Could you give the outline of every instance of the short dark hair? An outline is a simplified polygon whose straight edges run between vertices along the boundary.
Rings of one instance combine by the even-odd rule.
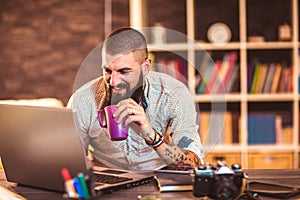
[[[142,63],[148,56],[148,52],[146,39],[142,33],[132,28],[126,27],[124,28],[120,28],[112,32],[106,39],[104,43],[103,47],[106,53],[110,55],[115,55],[120,54],[122,55],[127,54],[133,52],[134,56],[137,61]]]

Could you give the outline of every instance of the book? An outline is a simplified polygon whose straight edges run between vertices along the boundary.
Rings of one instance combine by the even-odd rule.
[[[276,143],[278,144],[282,144],[283,142],[283,135],[282,120],[282,116],[278,115],[277,115],[275,119],[275,123],[276,131],[275,129],[276,135]]]
[[[232,121],[233,117],[232,119],[232,114],[231,112],[227,112],[225,113],[224,130],[224,144],[232,144],[233,136],[233,131]]]
[[[270,113],[264,113],[260,114],[249,114],[248,117],[248,144],[275,144],[276,142],[276,114]]]
[[[288,68],[286,67],[282,67],[282,69],[278,85],[277,89],[277,93],[285,93],[286,87],[286,80],[288,77]]]
[[[196,75],[200,77],[200,81],[199,82],[196,86],[196,92],[200,94],[203,94],[205,89],[206,83],[205,84],[204,78],[206,75],[209,69],[210,64],[212,61],[209,53],[205,51],[200,51],[199,55],[200,63],[197,67],[196,65]],[[204,84],[203,82],[204,81]]]
[[[209,80],[207,85],[205,89],[205,93],[208,94],[214,93],[213,88],[214,90],[215,85],[217,85],[220,80],[220,77],[219,72],[222,65],[222,61],[221,60],[217,60],[217,62],[216,60],[210,76],[208,80]]]
[[[290,67],[290,73],[289,84],[289,88],[288,92],[293,92],[294,88],[294,82],[293,84],[294,77],[293,73],[294,75],[294,67]]]
[[[224,93],[226,90],[226,86],[228,82],[228,79],[232,76],[232,72],[234,68],[236,65],[237,56],[237,52],[231,52],[226,55],[225,55],[223,60],[222,69],[220,72],[220,77],[221,82],[219,83],[217,89],[216,87],[216,92],[219,93]]]
[[[240,77],[241,79],[240,72],[240,68],[239,66],[235,67],[237,68],[237,70],[232,86],[231,85],[230,91],[231,93],[236,92],[240,92],[240,81],[241,83]]]
[[[209,112],[200,112],[199,121],[200,119],[199,125],[200,137],[202,144],[202,145],[206,146],[205,145],[209,144],[209,126],[210,116]]]
[[[255,68],[256,67],[250,64],[248,64],[247,67],[247,92],[250,93],[251,93],[251,88],[253,80],[253,76]]]
[[[276,93],[277,91],[278,86],[281,74],[282,68],[281,64],[278,63],[277,62],[275,71],[274,76],[271,87],[271,91],[270,92],[272,93]]]
[[[291,113],[287,113],[283,112],[284,113],[280,113],[280,115],[282,119],[282,137],[281,135],[282,141],[280,141],[284,144],[292,144],[293,140],[293,115],[292,117]]]
[[[291,67],[284,67],[283,70],[282,76],[283,75],[282,79],[280,83],[281,87],[280,85],[280,92],[285,93],[291,92],[292,90],[291,85],[293,84],[291,84],[293,76],[292,78],[292,72]]]
[[[204,94],[205,92],[205,88],[206,88],[209,81],[209,78],[213,70],[214,66],[214,62],[211,60],[210,59],[208,63],[206,66],[202,66],[206,69],[199,69],[202,71],[200,75],[201,75],[201,81],[199,87],[197,89],[197,93],[200,94]]]
[[[257,83],[255,91],[255,93],[262,93],[265,82],[266,77],[267,75],[268,69],[268,65],[266,64],[261,64],[260,67],[260,71],[258,76]]]
[[[215,83],[214,85],[211,93],[223,93],[225,92],[223,80],[227,69],[229,64],[228,60],[229,58],[229,54],[225,54],[222,61],[221,60],[221,65],[219,71],[217,79],[216,78]],[[223,92],[219,92],[219,88],[221,91]]]
[[[209,130],[209,144],[215,145],[216,144],[224,144],[224,129],[225,117],[225,112],[213,111],[210,113]]]
[[[276,64],[275,63],[271,63],[269,66],[269,67],[266,79],[263,90],[262,92],[265,93],[270,93],[272,82],[273,80],[276,67]]]
[[[165,73],[177,79],[178,79],[179,75],[178,77],[178,73],[180,73],[179,70],[176,65],[176,60],[171,59],[173,60],[168,60],[166,63],[167,69]]]
[[[200,119],[199,128],[201,141],[204,147],[206,145],[223,144],[232,144],[233,138],[233,117],[231,112],[221,112],[215,111],[217,112],[201,112],[200,115]],[[239,132],[238,130],[235,131]]]
[[[160,192],[170,192],[175,191],[173,192],[184,191],[192,191],[193,189],[193,177],[188,173],[176,173],[175,169],[174,172],[156,172],[155,175],[155,180],[159,189]]]
[[[240,143],[240,114],[238,113],[232,113],[232,142],[233,144],[237,144]]]
[[[257,93],[257,89],[258,87],[257,88],[258,82],[258,80],[261,68],[261,64],[257,64],[255,67],[252,81],[250,92],[253,93]]]
[[[156,61],[154,71],[160,72],[162,73],[166,73],[167,75],[168,71],[168,63],[166,59],[156,59]]]

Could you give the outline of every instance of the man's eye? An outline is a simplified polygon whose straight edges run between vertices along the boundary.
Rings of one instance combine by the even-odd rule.
[[[128,70],[123,70],[119,72],[122,74],[128,74],[132,71]]]
[[[111,70],[107,69],[104,69],[105,73],[111,73]]]

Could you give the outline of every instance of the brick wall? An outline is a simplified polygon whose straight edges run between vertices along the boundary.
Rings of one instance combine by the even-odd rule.
[[[54,97],[60,99],[66,104],[72,92],[77,72],[85,59],[96,46],[104,40],[104,0],[14,0],[12,1],[0,1],[0,99],[14,99],[31,98]],[[128,10],[128,1],[117,0],[113,0],[113,7],[114,17],[113,28],[121,26],[127,26],[129,23]],[[93,71],[97,72],[101,69],[97,68]]]

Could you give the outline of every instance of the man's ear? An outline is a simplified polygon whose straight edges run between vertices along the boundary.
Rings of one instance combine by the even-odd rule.
[[[144,61],[143,66],[143,72],[144,76],[148,74],[150,70],[152,62],[153,61],[149,58],[148,58]]]

